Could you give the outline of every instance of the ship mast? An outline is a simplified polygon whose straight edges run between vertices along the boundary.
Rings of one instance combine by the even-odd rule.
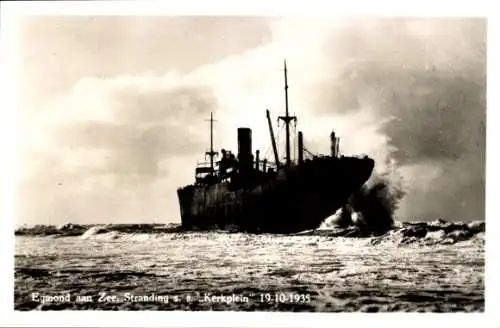
[[[285,105],[286,115],[284,116],[279,116],[279,119],[283,120],[286,126],[286,166],[291,166],[290,143],[290,124],[292,121],[296,121],[296,116],[289,116],[288,103],[288,93],[287,74],[286,59],[284,62],[284,74],[285,88],[284,86],[285,92]]]
[[[206,155],[210,156],[210,163],[211,173],[215,172],[214,171],[214,156],[218,153],[214,151],[213,146],[213,122],[215,121],[213,118],[213,114],[211,111],[210,122],[210,151],[206,152]]]

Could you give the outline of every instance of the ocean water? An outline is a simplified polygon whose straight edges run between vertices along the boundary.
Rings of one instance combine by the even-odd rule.
[[[152,229],[125,229],[112,226],[76,228],[70,226],[32,233],[16,233],[15,258],[15,310],[87,310],[91,309],[114,310],[209,310],[339,312],[361,311],[476,312],[484,310],[484,223],[454,224],[443,222],[413,224],[397,223],[394,228],[382,236],[370,237],[353,237],[353,231],[329,229],[305,232],[295,235],[258,235],[222,232],[172,232]]]

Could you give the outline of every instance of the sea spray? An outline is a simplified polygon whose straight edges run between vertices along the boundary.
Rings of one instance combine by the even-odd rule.
[[[387,180],[378,180],[370,186],[366,185],[354,192],[350,199],[350,203],[353,210],[353,214],[357,219],[353,220],[354,224],[369,230],[379,232],[384,232],[388,230],[392,227],[394,222],[393,215],[397,208],[397,204],[404,194],[401,189],[393,188]]]
[[[320,229],[326,229],[334,227],[343,227],[354,226],[368,233],[382,234],[392,228],[394,223],[394,215],[400,202],[405,194],[405,188],[403,178],[399,173],[397,163],[389,155],[382,165],[377,165],[371,178],[359,189],[353,192],[345,205],[338,209],[336,213],[323,222]]]
[[[363,186],[352,194],[348,202],[333,215],[325,220],[321,228],[356,226],[362,229],[381,233],[387,231],[393,226],[394,222],[393,216],[398,204],[399,200],[403,197],[404,193],[402,189],[395,188],[386,180],[379,179],[378,181]]]

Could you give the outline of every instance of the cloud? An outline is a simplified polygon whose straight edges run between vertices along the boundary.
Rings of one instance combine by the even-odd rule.
[[[402,176],[406,191],[397,214],[407,219],[418,219],[438,216],[448,219],[484,219],[485,128],[486,124],[486,23],[484,19],[445,18],[441,19],[396,19],[350,20],[322,26],[314,36],[317,43],[312,51],[315,62],[305,60],[298,69],[305,72],[292,70],[292,74],[303,76],[307,70],[310,76],[291,89],[296,98],[294,103],[308,111],[300,117],[306,120],[306,145],[327,152],[328,146],[326,136],[333,126],[341,136],[341,150],[347,154],[366,153],[377,160],[376,174],[383,173],[387,162],[395,162],[398,173],[395,178]]]
[[[86,159],[89,170],[85,171],[85,166],[78,169],[90,174],[111,173],[117,176],[124,175],[139,175],[155,177],[161,173],[158,164],[171,156],[188,155],[199,149],[205,142],[205,137],[194,127],[197,120],[202,121],[215,106],[216,100],[209,90],[195,86],[165,86],[151,85],[156,79],[136,79],[128,77],[118,78],[109,80],[83,79],[75,86],[70,94],[45,113],[41,120],[44,129],[50,132],[46,146],[61,151],[61,156],[68,157],[78,152],[84,157],[93,152],[99,151],[103,156],[99,158],[101,166],[98,170]]]
[[[208,124],[206,120],[213,111],[217,118],[215,142],[217,148],[236,149],[236,128],[242,126],[253,128],[254,147],[264,153],[270,144],[264,109],[269,108],[275,116],[284,110],[282,60],[288,58],[290,110],[299,116],[299,128],[305,132],[306,147],[318,152],[328,152],[330,131],[334,127],[341,138],[341,151],[347,154],[365,153],[377,159],[377,173],[386,170],[388,162],[394,163],[406,186],[406,195],[400,203],[399,215],[416,217],[439,216],[449,219],[484,218],[484,179],[486,72],[485,44],[486,22],[480,19],[426,19],[320,20],[288,18],[275,20],[271,25],[274,38],[268,43],[210,64],[204,65],[184,75],[172,71],[159,75],[134,75],[109,78],[87,77],[76,84],[68,95],[48,105],[42,116],[35,118],[26,158],[46,158],[45,162],[25,169],[27,184],[33,187],[40,174],[69,181],[71,176],[78,176],[66,190],[90,200],[99,195],[113,194],[123,200],[142,199],[154,191],[168,197],[168,202],[157,200],[144,213],[168,213],[168,220],[178,220],[175,188],[193,181],[193,170],[197,160],[201,160],[208,145]],[[111,202],[108,208],[104,203],[102,212],[117,213]],[[98,182],[101,189],[91,189]],[[63,202],[73,202],[68,195]]]
[[[349,40],[355,39],[355,44],[342,50],[344,56],[349,57],[342,68],[338,70],[338,53],[332,55],[337,59],[337,75],[328,83],[324,83],[318,94],[317,103],[329,104],[333,112],[356,111],[368,111],[378,118],[393,118],[380,126],[379,133],[387,137],[387,155],[397,161],[406,183],[407,192],[398,215],[413,218],[423,218],[439,216],[449,219],[484,219],[485,134],[486,116],[486,20],[476,19],[444,19],[439,20],[398,20],[371,26],[368,31],[362,23],[347,34]]]

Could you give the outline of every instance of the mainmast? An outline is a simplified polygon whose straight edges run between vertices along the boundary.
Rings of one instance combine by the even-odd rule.
[[[284,65],[285,95],[285,105],[286,115],[284,116],[280,116],[279,119],[283,120],[286,126],[286,166],[290,166],[291,165],[290,144],[290,124],[292,121],[296,121],[296,116],[289,116],[288,103],[288,94],[287,73],[286,60],[284,61]]]
[[[210,163],[211,173],[215,172],[214,171],[214,158],[216,154],[217,156],[217,152],[214,151],[213,146],[213,122],[215,121],[213,118],[213,114],[211,111],[210,122],[210,151],[206,152],[206,155],[210,156]]]

